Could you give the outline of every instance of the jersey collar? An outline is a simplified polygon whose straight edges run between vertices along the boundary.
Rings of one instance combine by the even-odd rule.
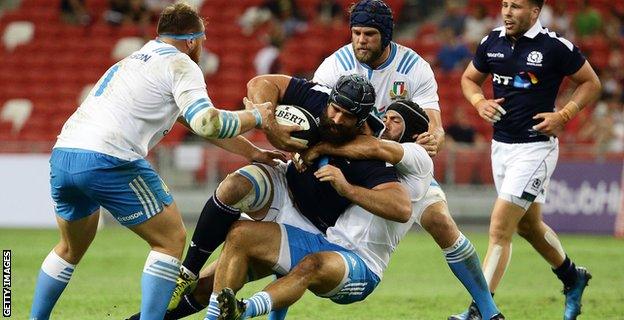
[[[534,25],[528,30],[523,34],[523,37],[527,37],[528,38],[533,39],[540,33],[543,28],[540,21],[539,22],[539,18]],[[501,31],[499,37],[503,37],[506,36],[506,31],[505,26],[501,27]]]

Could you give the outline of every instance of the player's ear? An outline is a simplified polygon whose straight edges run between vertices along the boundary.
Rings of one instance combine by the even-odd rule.
[[[187,39],[186,41],[186,45],[188,50],[192,50],[194,45],[195,39]]]

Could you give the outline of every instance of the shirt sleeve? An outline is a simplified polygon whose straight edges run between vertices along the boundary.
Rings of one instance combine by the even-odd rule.
[[[431,158],[423,147],[414,143],[401,143],[404,152],[403,157],[400,162],[395,165],[402,183],[406,185],[412,199],[416,200],[422,198],[428,189],[433,175],[433,162]]]
[[[199,66],[187,57],[180,56],[175,58],[171,63],[170,68],[173,80],[172,85],[172,94],[177,105],[185,118],[192,118],[191,113],[196,112],[204,108],[213,106],[213,105],[208,95],[205,80]]]
[[[309,111],[313,116],[320,116],[327,104],[331,90],[330,88],[307,80],[293,77],[289,83],[280,104],[291,105],[295,105],[303,108]]]
[[[340,71],[339,73],[337,63],[334,53],[332,55],[326,58],[317,69],[314,74],[312,81],[316,83],[324,85],[328,87],[333,87],[336,83],[340,76]]]
[[[560,37],[556,37],[557,43],[557,52],[556,56],[558,61],[555,65],[560,74],[567,76],[571,75],[577,72],[584,64],[586,60],[585,56],[581,52],[579,48],[566,39]]]
[[[439,97],[437,93],[438,86],[431,66],[424,60],[421,57],[419,63],[419,68],[413,68],[411,72],[410,77],[413,81],[412,101],[418,104],[422,109],[431,109],[440,110],[439,101]]]
[[[488,38],[492,35],[488,35],[483,38],[480,43],[476,50],[475,55],[473,58],[472,62],[474,66],[479,72],[484,73],[490,73],[490,69],[488,63],[487,65],[487,60],[486,53],[488,42]]]
[[[374,160],[361,160],[355,161],[355,160],[350,163],[358,166],[354,169],[363,174],[361,180],[356,183],[358,185],[368,189],[371,189],[381,184],[391,182],[398,182],[397,168],[382,161]]]

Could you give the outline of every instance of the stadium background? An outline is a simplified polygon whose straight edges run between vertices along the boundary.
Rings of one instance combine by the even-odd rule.
[[[36,269],[54,241],[55,231],[8,228],[43,227],[55,226],[49,197],[47,157],[61,126],[107,68],[155,35],[155,14],[167,0],[83,0],[84,11],[65,6],[70,1],[42,0],[1,0],[0,8],[0,139],[0,247],[26,251],[32,260],[19,262],[16,272],[22,272],[24,289],[19,296],[24,311],[30,299]],[[543,22],[580,46],[600,76],[604,91],[599,102],[587,108],[569,124],[561,138],[561,152],[553,197],[546,210],[556,230],[587,234],[612,234],[624,228],[622,187],[622,164],[624,157],[624,112],[622,103],[624,80],[624,2],[601,0],[549,0]],[[475,230],[476,243],[482,257],[487,244],[484,231],[495,194],[492,183],[489,152],[490,126],[478,116],[462,96],[459,86],[460,75],[476,44],[491,27],[498,25],[500,1],[473,0],[457,1],[388,0],[395,14],[395,41],[412,48],[434,66],[444,125],[461,129],[454,143],[447,129],[447,144],[435,159],[437,179],[444,185],[452,212],[462,229]],[[278,72],[310,78],[322,59],[350,40],[346,11],[352,0],[323,1],[319,0],[268,1],[262,0],[192,0],[207,20],[204,58],[202,62],[210,96],[216,106],[227,109],[240,109],[246,82],[260,72]],[[176,125],[161,145],[152,152],[149,159],[169,186],[191,227],[206,199],[224,175],[245,164],[244,160],[201,142]],[[606,270],[620,267],[614,261],[624,261],[622,240],[582,235],[563,238],[565,246],[597,261]],[[422,235],[410,235],[407,242],[426,243],[427,247],[413,249],[429,251],[435,257],[431,263],[440,275],[416,279],[416,283],[443,278],[452,297],[465,297],[444,266],[431,241]],[[622,307],[624,278],[614,275],[605,282],[606,291],[594,300],[613,303],[601,318],[624,319]],[[429,301],[437,319],[452,310],[434,298],[430,287],[404,299]],[[509,286],[524,285],[514,298],[501,293],[501,299],[534,301],[531,285],[509,275]],[[522,242],[516,250],[528,257],[522,270],[531,272],[531,262],[544,263]],[[131,239],[131,234],[106,227],[101,236],[107,239]],[[553,291],[544,296],[553,306],[539,306],[557,313],[560,297]],[[565,101],[574,87],[565,81],[558,100]],[[247,136],[258,144],[268,146],[262,134],[252,133]],[[533,318],[519,304],[517,313],[527,319]],[[143,259],[142,247],[126,254]],[[102,224],[115,227],[116,223],[105,215]],[[604,255],[589,252],[595,247],[602,247]],[[99,292],[97,286],[83,289]],[[464,302],[453,304],[459,311]],[[379,294],[382,302],[388,289]],[[489,83],[484,90],[491,95]],[[397,292],[388,292],[388,300]]]

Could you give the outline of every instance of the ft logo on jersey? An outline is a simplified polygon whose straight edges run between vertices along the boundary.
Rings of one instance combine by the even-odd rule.
[[[403,81],[395,81],[389,93],[390,95],[391,100],[404,99],[408,98],[407,97],[407,86],[405,82]]]
[[[513,77],[506,76],[502,76],[495,73],[493,73],[493,79],[492,81],[497,84],[508,85],[510,85],[509,84],[513,78]]]

